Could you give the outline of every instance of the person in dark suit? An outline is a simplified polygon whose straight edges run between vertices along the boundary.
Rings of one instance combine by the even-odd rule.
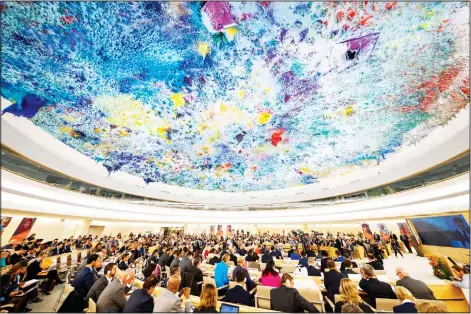
[[[391,232],[390,231],[390,236],[393,240],[398,241],[398,239],[397,235]]]
[[[214,265],[220,262],[220,258],[218,257],[219,253],[220,252],[216,251],[215,252],[213,257],[209,259],[208,264]]]
[[[401,304],[397,306],[394,306],[393,309],[394,313],[418,313],[417,309],[415,305],[415,299],[411,292],[406,288],[399,286],[400,287],[396,287],[396,292],[395,290],[396,295],[401,302]]]
[[[85,304],[88,304],[90,297],[95,303],[97,302],[99,297],[103,291],[107,286],[115,277],[118,268],[117,267],[115,263],[109,263],[105,266],[104,271],[104,276],[101,277],[97,280],[96,280],[90,289],[85,298]]]
[[[309,257],[308,260],[308,266],[307,268],[308,276],[321,276],[321,272],[315,266],[315,258],[313,257]]]
[[[369,262],[367,264],[372,266],[375,270],[384,270],[384,266],[376,260],[375,256],[371,253],[368,253],[367,255]]]
[[[321,272],[324,272],[328,261],[329,259],[327,251],[323,250],[321,250],[320,253],[322,257],[321,260]]]
[[[344,245],[343,244],[345,241],[344,240],[339,237],[341,236],[337,236],[337,238],[336,238],[334,247],[339,251],[342,252],[343,250]]]
[[[396,287],[401,286],[407,288],[415,298],[420,299],[434,300],[436,299],[432,290],[423,282],[419,280],[409,277],[408,272],[399,266],[396,270],[397,275],[400,279],[396,283]]]
[[[125,242],[124,244],[119,250],[120,253],[124,253],[125,251],[129,250],[129,242]]]
[[[25,280],[38,279],[43,279],[47,278],[46,286],[42,292],[46,295],[50,295],[50,291],[53,289],[54,281],[58,284],[62,284],[64,282],[58,278],[58,274],[56,269],[42,269],[41,264],[47,256],[47,252],[41,252],[38,257],[32,260],[27,267]],[[48,273],[42,276],[38,274],[44,271]]]
[[[15,248],[15,252],[12,254],[11,255],[9,259],[9,263],[12,265],[14,265],[21,261],[21,260],[25,260],[24,256],[25,252],[29,249],[26,246],[18,245]]]
[[[129,266],[128,261],[129,263],[130,255],[125,252],[121,259],[121,260],[118,265],[118,268],[123,271],[127,270]]]
[[[23,313],[32,311],[27,307],[28,303],[31,299],[32,296],[29,294],[21,295],[21,290],[19,285],[21,284],[21,278],[25,274],[27,265],[27,261],[23,260],[13,265],[4,273],[0,277],[0,288],[2,300],[0,301],[0,305],[13,304],[13,308],[7,309],[11,312],[19,312]]]
[[[237,265],[237,257],[238,256],[234,255],[234,251],[235,251],[232,247],[229,251],[229,253],[230,259],[228,259],[234,263],[234,265]]]
[[[94,282],[93,269],[100,265],[100,258],[98,254],[91,254],[87,259],[87,263],[85,267],[77,274],[72,284],[77,294],[77,307],[83,311],[85,307],[84,300],[88,293]]]
[[[64,246],[63,248],[63,252],[65,253],[69,253],[72,252],[71,246],[71,242],[69,241],[67,241]]]
[[[52,253],[53,256],[63,254],[64,252],[64,248],[63,250],[64,244],[63,242],[59,242],[55,248],[53,248]]]
[[[248,272],[243,266],[244,260],[243,256],[239,256],[237,260],[237,265],[234,269],[232,274],[232,278],[235,278],[238,271],[240,270],[244,272],[245,279],[245,283],[247,291],[251,291],[256,287],[256,283],[252,280]]]
[[[349,274],[359,274],[352,270],[352,262],[349,260],[347,260],[342,263],[343,267],[344,265],[344,270],[343,270],[340,272],[348,277]]]
[[[190,287],[190,294],[192,295],[199,296],[201,293],[201,287],[202,287],[200,283],[203,282],[203,274],[200,268],[199,269],[201,262],[201,258],[197,257],[193,260],[193,263],[186,267],[185,271],[182,271],[182,287]]]
[[[282,259],[282,255],[281,251],[280,251],[276,249],[275,250],[275,246],[272,246],[271,249],[270,256],[274,259]]]
[[[162,251],[158,260],[158,263],[160,267],[160,269],[164,271],[165,270],[165,266],[170,263],[168,263],[169,259],[169,255],[168,253],[169,249],[165,248]]]
[[[262,255],[261,260],[262,263],[267,263],[269,261],[273,261],[273,257],[270,254],[270,250],[271,249],[267,248],[265,249],[265,253]]]
[[[147,261],[148,266],[150,264],[158,264],[159,259],[158,254],[159,253],[157,249],[155,249],[152,253],[147,260]]]
[[[227,291],[223,299],[223,301],[250,306],[254,306],[254,299],[252,295],[244,288],[245,284],[245,273],[239,269],[236,273],[235,279],[236,283],[236,286],[228,290]]]
[[[301,254],[301,258],[298,263],[298,265],[302,265],[307,268],[308,266],[308,259],[306,255],[308,255],[303,251],[299,254]]]
[[[367,302],[375,308],[376,306],[376,298],[383,298],[396,299],[396,295],[392,289],[391,285],[387,283],[379,281],[376,277],[374,269],[371,265],[365,264],[360,270],[362,278],[359,283],[361,289],[368,294]]]
[[[333,260],[329,260],[327,263],[327,269],[329,270],[324,273],[324,285],[327,291],[327,295],[329,299],[333,302],[335,302],[334,298],[335,294],[339,294],[340,281],[344,278],[349,278],[345,275],[339,272],[336,268],[335,262]]]
[[[351,255],[348,253],[344,253],[345,261],[342,262],[340,267],[340,271],[343,272],[345,269],[345,263],[348,259],[350,261],[352,266],[350,267],[355,268],[359,267],[358,266],[357,263],[351,260]]]
[[[152,313],[154,306],[154,300],[152,296],[157,285],[159,280],[154,276],[152,275],[146,279],[143,285],[143,289],[138,289],[133,292],[129,298],[123,310],[124,313]]]
[[[410,242],[408,236],[404,234],[401,234],[400,237],[401,241],[403,242],[407,249],[408,249],[409,253],[413,253],[410,246]]]
[[[301,296],[297,290],[298,289],[293,288],[294,284],[293,278],[288,274],[286,273],[282,275],[281,281],[282,285],[278,288],[275,288],[270,291],[270,295],[271,309],[276,311],[293,313],[296,312],[302,312],[306,311],[310,313],[319,313],[318,309],[311,303]]]
[[[243,243],[237,251],[237,254],[241,255],[239,256],[243,256],[247,255],[247,249],[246,251],[245,246]]]
[[[373,236],[376,243],[379,243],[380,241],[380,235],[375,232],[374,231],[374,235]]]

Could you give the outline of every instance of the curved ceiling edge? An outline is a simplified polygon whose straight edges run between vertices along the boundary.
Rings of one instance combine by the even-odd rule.
[[[34,160],[40,164],[74,178],[110,189],[145,197],[174,201],[213,204],[250,205],[293,202],[311,200],[352,193],[398,180],[432,167],[469,149],[469,129],[468,108],[459,113],[455,119],[445,127],[436,129],[416,147],[408,147],[403,149],[393,158],[388,159],[377,167],[364,170],[333,179],[328,179],[320,183],[287,189],[258,192],[232,193],[196,190],[155,183],[146,185],[140,178],[123,173],[115,173],[109,176],[105,168],[56,139],[24,118],[18,118],[8,114],[2,115],[2,143],[28,158]]]
[[[234,223],[252,223],[256,221],[279,223],[313,221],[326,221],[352,219],[365,219],[369,217],[396,217],[401,215],[420,214],[461,210],[469,208],[469,174],[430,186],[392,196],[386,196],[380,200],[376,199],[367,200],[349,204],[341,204],[321,207],[314,210],[308,208],[286,211],[240,212],[200,211],[176,209],[169,212],[167,208],[157,208],[144,205],[130,204],[114,200],[96,200],[93,196],[83,195],[77,195],[73,192],[64,191],[20,177],[10,174],[5,179],[2,175],[2,208],[56,214],[79,216],[85,216],[97,219],[108,218],[132,221],[154,221],[203,223],[223,221]],[[45,190],[38,189],[42,186]]]

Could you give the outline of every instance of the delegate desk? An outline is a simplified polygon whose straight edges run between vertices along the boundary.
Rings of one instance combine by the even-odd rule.
[[[217,303],[217,307],[218,311],[219,311],[222,304],[225,303],[239,307],[239,312],[244,313],[254,313],[273,312],[277,312],[275,311],[267,310],[259,308],[241,305],[218,301]],[[200,298],[197,296],[190,295],[190,301],[192,306],[195,307],[199,304]],[[158,298],[161,292],[165,290],[165,288],[160,287],[156,287],[155,291],[153,295],[154,298]],[[133,284],[136,288],[141,289],[143,285],[143,281],[136,279]],[[183,297],[182,303],[182,307],[184,310],[184,305],[185,301]],[[129,298],[129,295],[126,297]]]
[[[222,303],[239,307],[239,313],[258,313],[275,312],[279,312],[277,311],[269,310],[261,308],[253,307],[237,304],[226,302],[217,301],[217,309],[219,312],[221,307]],[[199,304],[200,298],[196,296],[190,296],[190,301],[192,306],[195,307]]]

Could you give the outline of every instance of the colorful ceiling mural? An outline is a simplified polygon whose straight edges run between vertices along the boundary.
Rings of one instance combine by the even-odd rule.
[[[331,177],[340,177],[354,170],[376,166],[402,148],[416,145],[433,130],[446,124],[469,103],[469,27],[468,2],[391,2],[287,3],[263,2],[4,2],[0,3],[2,42],[1,95],[14,103],[3,112],[26,118],[61,141],[104,166],[110,172],[121,171],[141,177],[148,183],[157,182],[189,188],[233,192],[272,190],[315,183]]]

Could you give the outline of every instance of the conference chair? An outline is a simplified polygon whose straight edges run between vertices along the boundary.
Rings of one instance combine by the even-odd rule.
[[[68,261],[69,254],[61,254],[58,259],[57,270],[58,274],[64,273],[68,271],[68,266],[69,268]]]
[[[84,310],[84,312],[89,313],[96,313],[97,311],[96,304],[91,297],[90,299],[89,297],[88,308]]]
[[[322,295],[319,289],[312,289],[300,288],[302,289],[297,289],[300,295],[304,297],[307,301],[311,303],[318,309],[320,313],[324,313],[325,312],[325,308],[324,303],[322,299]]]
[[[327,297],[324,297],[325,302],[329,304],[329,306],[333,309],[335,308],[335,304],[326,296]],[[340,302],[341,300],[341,296],[340,294],[336,294],[335,296],[334,294],[334,299],[335,303]],[[363,300],[363,304],[367,305],[373,312],[378,312],[377,310],[370,305],[364,301]]]
[[[58,312],[64,302],[72,291],[74,291],[75,288],[69,284],[64,284],[64,286],[53,308],[54,313],[55,312]]]
[[[78,253],[77,251],[73,251],[72,253],[71,251],[71,265],[75,265],[80,264],[78,261]]]
[[[235,267],[235,265],[233,261],[228,261],[227,263],[228,267]]]
[[[387,275],[386,270],[375,270],[375,274],[378,275]]]
[[[298,265],[292,264],[284,264],[281,266],[283,273],[293,273],[295,270],[297,266]]]
[[[204,278],[203,276],[203,285],[206,284],[213,284],[216,288],[216,282],[214,278],[209,277],[205,276]],[[217,288],[218,291],[229,287],[229,285],[226,285],[222,286]],[[219,296],[219,293],[218,296],[218,300],[220,300],[224,298],[224,295]]]
[[[397,299],[377,298],[376,299],[376,309],[377,311],[388,312],[393,312],[393,307],[401,304],[401,301]]]
[[[258,285],[257,288],[257,292],[255,295],[255,305],[257,308],[261,308],[270,310],[271,308],[271,301],[270,292],[273,287],[267,286]]]

